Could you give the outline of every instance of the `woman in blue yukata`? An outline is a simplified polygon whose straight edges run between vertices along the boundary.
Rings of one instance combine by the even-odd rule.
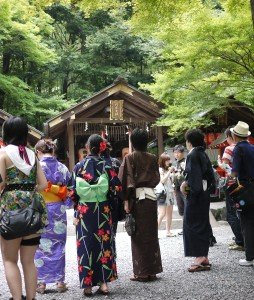
[[[40,140],[35,146],[36,152],[45,175],[48,182],[48,187],[41,193],[47,206],[49,224],[46,229],[46,232],[41,236],[40,245],[35,256],[35,261],[38,272],[38,281],[37,292],[43,294],[46,288],[46,284],[56,283],[56,288],[58,292],[65,292],[67,289],[65,282],[65,251],[67,232],[67,225],[66,208],[70,207],[74,204],[71,199],[67,197],[67,185],[71,177],[71,175],[66,166],[59,162],[54,155],[56,148],[55,144],[49,140]]]
[[[106,144],[102,137],[96,134],[92,134],[88,139],[87,144],[88,155],[80,162],[75,166],[73,174],[73,186],[74,188],[73,199],[75,203],[75,218],[77,245],[78,267],[80,283],[80,287],[84,289],[84,296],[92,296],[92,286],[99,286],[97,292],[106,296],[109,292],[107,283],[117,279],[117,274],[115,256],[113,244],[112,223],[112,218],[110,208],[110,201],[113,201],[115,193],[121,189],[121,185],[116,173],[99,155],[106,149]]]

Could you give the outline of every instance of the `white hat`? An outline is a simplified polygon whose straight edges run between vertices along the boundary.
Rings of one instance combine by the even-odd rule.
[[[249,125],[246,123],[241,121],[237,121],[239,122],[232,128],[230,128],[230,131],[235,135],[241,137],[247,137],[252,133],[249,130]]]

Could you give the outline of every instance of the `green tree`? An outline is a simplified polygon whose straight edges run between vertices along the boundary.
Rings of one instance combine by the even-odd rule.
[[[34,111],[35,104],[41,101],[40,97],[34,93],[28,85],[29,79],[26,75],[28,69],[34,66],[42,66],[54,59],[54,54],[43,41],[41,33],[42,31],[46,33],[50,28],[50,18],[42,11],[38,12],[34,7],[24,0],[18,2],[11,0],[0,0],[0,59],[2,66],[2,71],[0,75],[0,108],[8,110],[11,113],[19,113],[26,112],[26,114],[32,114]]]
[[[193,126],[199,126],[211,124],[212,120],[207,117],[206,112],[213,111],[217,114],[223,113],[225,107],[231,98],[254,106],[253,93],[252,94],[254,79],[253,75],[254,63],[253,51],[254,50],[250,3],[245,1],[224,0],[226,1],[192,1],[187,9],[186,5],[180,1],[173,7],[173,15],[164,16],[166,10],[158,7],[159,17],[153,21],[160,25],[156,32],[151,31],[150,23],[145,29],[149,31],[164,42],[164,56],[167,62],[163,70],[154,74],[155,83],[145,86],[154,96],[165,104],[164,115],[159,123],[170,126],[170,132],[174,134]],[[151,12],[149,9],[144,13],[138,10],[134,20],[136,28],[141,28],[136,19],[141,15],[142,25]],[[158,5],[160,1],[155,1]],[[160,2],[162,6],[165,2]],[[139,1],[143,3],[147,1]]]

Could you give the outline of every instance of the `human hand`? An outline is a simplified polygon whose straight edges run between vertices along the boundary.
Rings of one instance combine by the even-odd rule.
[[[181,184],[180,189],[180,191],[186,196],[188,192],[188,187],[189,189],[187,182],[185,181]]]
[[[169,169],[171,173],[175,173],[176,171],[174,166],[170,167]]]

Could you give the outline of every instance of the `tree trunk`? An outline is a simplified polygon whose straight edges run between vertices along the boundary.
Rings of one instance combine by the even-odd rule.
[[[3,55],[2,72],[3,75],[5,75],[9,74],[10,68],[11,55],[10,52],[4,52]],[[4,91],[0,89],[0,109],[4,109],[5,92]]]
[[[38,93],[40,93],[41,95],[42,89],[42,83],[40,80],[37,84],[37,89]]]
[[[4,52],[3,54],[3,58],[2,73],[6,75],[7,74],[9,74],[10,68],[11,55],[10,52]]]
[[[64,94],[64,99],[67,99],[68,85],[68,75],[66,76],[65,77],[63,81],[62,90],[63,96]]]
[[[252,20],[253,26],[254,28],[254,0],[250,0],[250,4],[251,8]]]

